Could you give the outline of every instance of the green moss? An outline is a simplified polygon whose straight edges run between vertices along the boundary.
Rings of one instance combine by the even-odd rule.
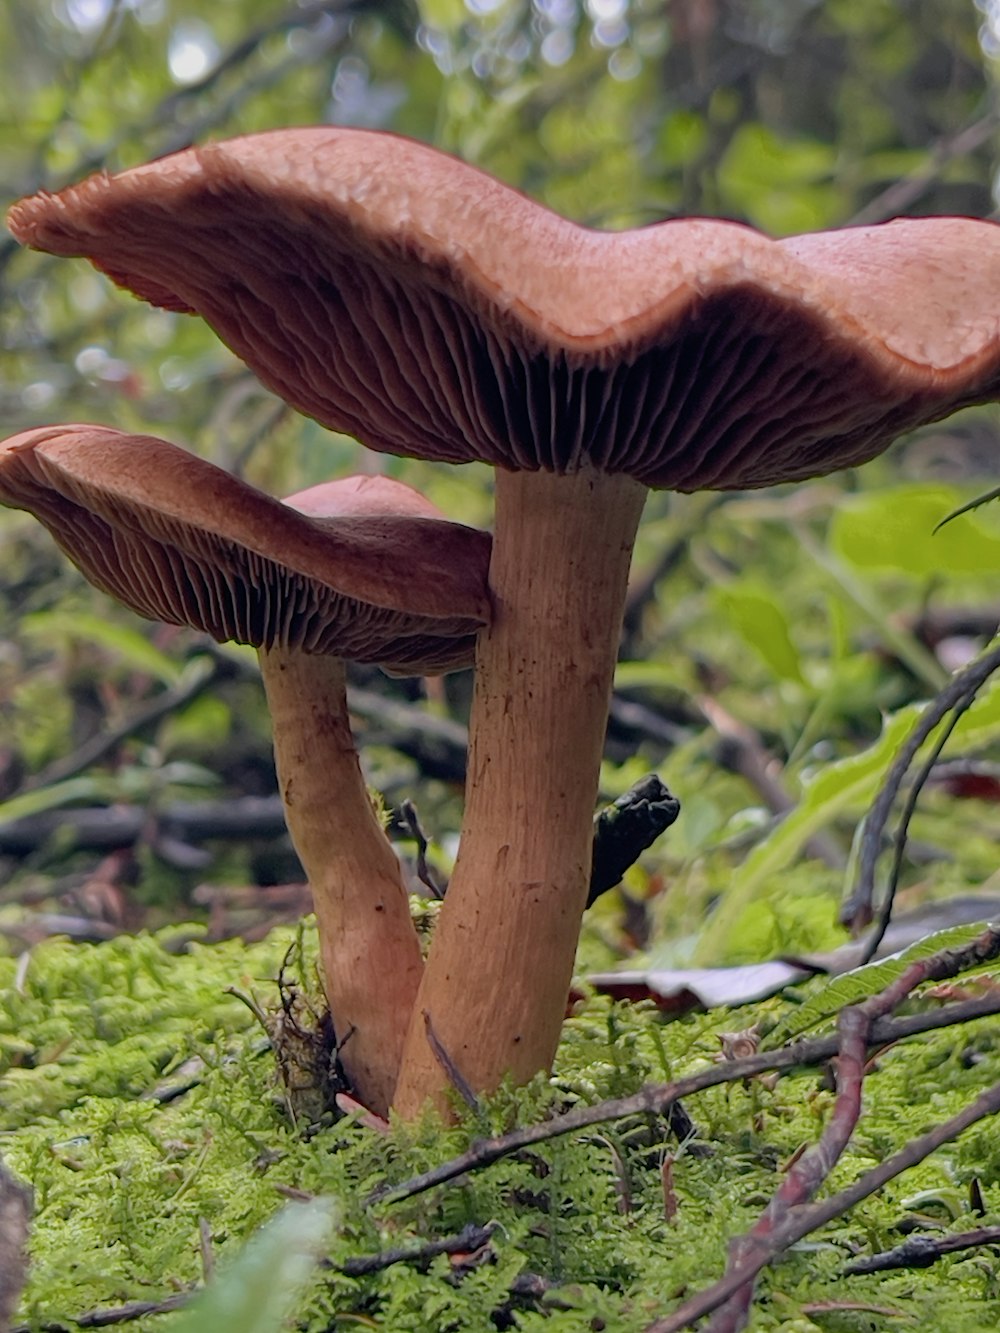
[[[722,1272],[728,1239],[751,1225],[782,1178],[782,1164],[820,1133],[832,1099],[819,1071],[710,1090],[687,1104],[709,1153],[675,1144],[659,1120],[605,1126],[504,1160],[451,1186],[391,1207],[364,1210],[362,1197],[385,1180],[400,1180],[464,1148],[470,1136],[543,1115],[547,1108],[626,1094],[645,1082],[702,1068],[719,1051],[718,1032],[782,1017],[784,1001],[664,1025],[652,1011],[593,998],[568,1022],[555,1079],[495,1098],[473,1124],[376,1134],[347,1119],[302,1132],[291,1124],[273,1079],[273,1057],[249,1011],[227,988],[270,996],[293,933],[280,930],[261,945],[175,946],[177,938],[138,937],[89,948],[54,942],[35,949],[22,975],[12,960],[0,960],[0,1151],[36,1191],[31,1273],[22,1317],[67,1320],[73,1313],[138,1298],[159,1299],[203,1278],[199,1225],[206,1226],[221,1267],[280,1206],[289,1188],[336,1197],[341,1220],[331,1261],[495,1221],[492,1260],[459,1270],[443,1255],[421,1266],[400,1264],[363,1279],[321,1270],[299,1308],[299,1326],[307,1330],[346,1329],[370,1318],[383,1328],[490,1329],[493,1315],[521,1330],[638,1330]],[[789,1253],[763,1277],[751,1329],[853,1332],[899,1325],[977,1333],[1000,1324],[1000,1292],[993,1264],[974,1254],[957,1255],[928,1271],[844,1278],[842,1266],[855,1251],[897,1245],[905,1217],[930,1227],[983,1225],[1000,1213],[1000,1146],[987,1123]],[[1000,1040],[986,1022],[910,1042],[883,1055],[868,1082],[866,1116],[830,1187],[839,1188],[923,1129],[953,1113],[1000,1073]],[[980,1180],[992,1215],[974,1220],[961,1214],[973,1176]],[[546,1278],[547,1290],[533,1298],[511,1298],[512,1283],[527,1273]],[[665,1216],[663,1166],[669,1152],[674,1217]],[[179,1315],[140,1319],[138,1330],[168,1329]]]

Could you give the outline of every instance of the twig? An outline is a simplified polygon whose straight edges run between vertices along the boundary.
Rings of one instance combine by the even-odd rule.
[[[399,1263],[418,1263],[442,1254],[456,1254],[473,1252],[488,1243],[498,1226],[494,1221],[482,1226],[470,1222],[457,1234],[432,1240],[408,1242],[376,1254],[354,1257],[332,1266],[338,1271],[350,1276],[362,1276],[372,1274]]]
[[[700,709],[719,737],[718,760],[721,766],[745,779],[759,795],[770,812],[779,815],[784,814],[794,806],[795,802],[773,771],[774,763],[755,729],[729,714],[712,696],[702,696],[698,701]],[[846,857],[830,834],[815,834],[806,844],[807,853],[831,867],[843,869]]]
[[[472,1088],[454,1062],[450,1054],[435,1033],[429,1012],[424,1011],[423,1016],[427,1040],[432,1052],[453,1086],[467,1106],[474,1112],[479,1110],[478,1101]]]
[[[150,1316],[168,1313],[183,1308],[193,1299],[197,1292],[193,1290],[171,1295],[160,1301],[135,1301],[101,1310],[96,1309],[67,1318],[69,1322],[49,1321],[17,1325],[9,1333],[73,1333],[77,1329],[104,1328],[134,1321]]]
[[[878,951],[890,924],[905,853],[909,828],[920,794],[964,711],[975,695],[974,690],[964,706],[957,706],[945,723],[910,786],[893,840],[893,858],[874,927],[866,943],[861,959],[861,965],[871,962]]]
[[[55,762],[23,783],[18,794],[35,790],[69,779],[112,753],[124,740],[148,727],[199,696],[218,678],[221,669],[219,665],[206,659],[196,660],[190,664],[186,674],[189,678],[162,692],[115,728],[104,730],[89,739],[71,754]]]
[[[856,932],[870,922],[876,862],[881,845],[882,833],[903,780],[920,749],[929,736],[952,709],[963,712],[970,706],[978,689],[1000,665],[1000,646],[994,646],[954,676],[930,703],[900,748],[887,773],[882,786],[865,820],[861,839],[857,880],[854,890],[841,909],[840,920]]]
[[[968,1127],[987,1116],[1000,1112],[1000,1082],[993,1085],[962,1111],[936,1128],[910,1142],[899,1152],[855,1181],[851,1186],[821,1202],[796,1209],[790,1218],[770,1235],[766,1257],[754,1268],[729,1270],[719,1282],[690,1300],[671,1315],[647,1326],[645,1333],[680,1333],[717,1308],[755,1275],[763,1263],[776,1256],[814,1230],[843,1215],[864,1199],[875,1193],[891,1180],[922,1161],[940,1147],[956,1138]]]
[[[398,814],[401,825],[415,842],[417,847],[416,872],[419,881],[427,887],[434,899],[441,900],[444,896],[444,891],[427,861],[428,840],[420,821],[417,809],[412,800],[406,799],[400,803]]]
[[[994,1226],[941,1237],[921,1235],[908,1237],[902,1244],[890,1250],[859,1258],[846,1265],[843,1270],[846,1275],[865,1274],[902,1268],[920,1268],[929,1267],[947,1254],[979,1246],[1000,1244],[1000,1227]]]
[[[992,109],[984,116],[934,145],[928,164],[905,178],[895,182],[879,194],[853,216],[848,225],[854,226],[875,223],[898,216],[911,206],[939,180],[943,169],[955,159],[972,152],[988,141],[1000,126],[1000,113]]]
[[[785,1047],[718,1064],[666,1084],[647,1086],[634,1095],[575,1109],[539,1124],[525,1126],[500,1136],[476,1140],[465,1152],[429,1170],[396,1185],[385,1185],[368,1194],[366,1204],[399,1202],[460,1177],[468,1171],[484,1168],[512,1153],[608,1121],[643,1115],[663,1115],[677,1101],[714,1086],[753,1077],[762,1073],[818,1064],[836,1054],[840,1040],[836,1035],[796,1041]],[[880,1046],[942,1026],[1000,1012],[1000,994],[990,993],[978,1000],[947,1005],[931,1014],[915,1014],[896,1019],[881,1018],[873,1024],[867,1045]],[[1000,954],[1000,932],[990,929],[962,949],[942,951],[921,961],[925,980],[943,980],[969,968],[985,964]]]
[[[818,1142],[793,1164],[759,1220],[746,1235],[736,1238],[731,1247],[728,1269],[742,1271],[751,1275],[724,1304],[718,1307],[706,1333],[736,1333],[744,1327],[753,1299],[755,1277],[772,1257],[771,1237],[793,1213],[812,1198],[845,1152],[860,1117],[866,1057],[874,1022],[892,1012],[928,975],[922,961],[918,959],[882,991],[859,1004],[847,1007],[839,1014],[836,1068],[837,1095],[830,1119]]]
[[[154,151],[161,156],[193,141],[200,134],[221,124],[234,107],[267,84],[267,78],[252,79],[242,70],[272,37],[297,28],[305,28],[327,16],[349,18],[375,8],[396,27],[412,27],[405,3],[377,4],[372,0],[308,0],[288,5],[282,13],[244,34],[200,79],[163,97],[141,122],[123,127],[99,148],[79,157],[61,178],[65,184],[107,167],[112,157],[129,137],[144,141],[158,131],[167,130],[167,136]],[[196,125],[188,123],[179,134],[176,126],[183,125],[183,108],[216,91],[216,87],[226,76],[239,74],[235,93]],[[278,63],[279,77],[324,55],[324,42],[313,42],[292,59]],[[58,190],[60,184],[40,177],[36,162],[34,178],[22,182],[17,191],[25,194],[44,186]],[[0,242],[0,271],[18,247],[11,239]],[[37,154],[38,162],[44,161],[44,154]],[[60,121],[67,119],[65,107]]]

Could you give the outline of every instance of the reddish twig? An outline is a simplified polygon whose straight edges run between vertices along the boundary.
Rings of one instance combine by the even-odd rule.
[[[934,1129],[912,1141],[899,1152],[855,1181],[851,1186],[826,1200],[797,1209],[770,1237],[768,1243],[768,1259],[775,1257],[808,1234],[847,1212],[862,1200],[875,1193],[896,1176],[918,1164],[940,1147],[956,1138],[978,1120],[1000,1112],[1000,1081],[958,1114]],[[645,1333],[680,1333],[716,1309],[756,1274],[733,1267],[713,1286],[690,1300],[671,1315],[647,1326]]]
[[[442,1254],[455,1255],[466,1254],[479,1250],[488,1243],[497,1228],[497,1223],[491,1222],[483,1226],[470,1222],[457,1234],[430,1240],[406,1242],[397,1247],[374,1254],[351,1257],[339,1264],[328,1265],[338,1271],[351,1276],[364,1276],[379,1272],[398,1263],[420,1263]]]
[[[740,1270],[750,1274],[742,1286],[715,1313],[706,1333],[737,1333],[745,1324],[753,1300],[755,1277],[772,1256],[770,1247],[772,1238],[794,1211],[812,1199],[846,1150],[860,1117],[867,1052],[874,1023],[887,1015],[928,977],[928,963],[934,964],[934,957],[912,963],[894,982],[862,1003],[842,1009],[838,1022],[838,1049],[836,1061],[836,1099],[828,1125],[814,1147],[803,1153],[788,1171],[783,1182],[756,1224],[747,1234],[736,1239],[731,1246],[729,1270]]]

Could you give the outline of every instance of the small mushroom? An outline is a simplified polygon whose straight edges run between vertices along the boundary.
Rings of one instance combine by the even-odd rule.
[[[490,580],[497,615],[478,643],[467,804],[460,853],[419,994],[394,1104],[409,1116],[431,1095],[442,1101],[450,1063],[476,1090],[494,1088],[506,1073],[521,1081],[549,1065],[555,1051],[587,887],[592,815],[631,550],[647,487],[742,489],[813,476],[865,462],[906,429],[1000,394],[1000,227],[963,218],[920,219],[775,241],[737,224],[696,218],[615,234],[582,229],[480,172],[422,145],[366,131],[318,128],[255,135],[190,150],[137,169],[24,201],[10,215],[10,228],[21,241],[56,254],[86,256],[118,282],[158,306],[199,313],[271,388],[300,410],[378,450],[452,462],[476,459],[496,465],[496,520]]]
[[[397,1076],[402,1043],[423,968],[399,865],[369,799],[350,730],[343,658],[383,664],[403,674],[440,672],[471,663],[475,635],[489,617],[486,583],[490,539],[477,531],[443,521],[433,506],[406,486],[378,476],[324,483],[280,503],[172,444],[90,425],[33,430],[0,444],[0,502],[35,513],[89,580],[144,616],[201,629],[218,640],[253,644],[258,650],[273,725],[276,765],[290,833],[311,884],[320,937],[324,979],[346,1073],[360,1098],[380,1115],[387,1112]]]

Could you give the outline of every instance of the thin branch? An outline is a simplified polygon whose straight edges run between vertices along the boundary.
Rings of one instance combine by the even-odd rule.
[[[839,1042],[837,1035],[800,1040],[774,1051],[767,1051],[712,1066],[666,1084],[651,1085],[630,1096],[575,1109],[539,1124],[522,1127],[503,1135],[477,1140],[463,1153],[427,1171],[395,1185],[385,1185],[368,1194],[365,1204],[399,1202],[451,1181],[472,1170],[481,1169],[517,1151],[608,1121],[643,1115],[663,1115],[677,1101],[714,1086],[746,1079],[769,1071],[783,1071],[822,1063],[837,1053]],[[882,1018],[872,1025],[868,1046],[881,1046],[924,1031],[1000,1011],[1000,995],[989,994],[971,1004],[948,1005],[932,1014],[913,1014],[901,1019]],[[920,961],[925,980],[942,980],[988,962],[1000,955],[1000,930],[988,930],[962,949],[943,951]]]
[[[855,930],[862,928],[871,920],[876,862],[881,846],[882,834],[898,792],[910,767],[924,743],[946,715],[954,709],[960,713],[969,707],[976,692],[1000,665],[1000,646],[994,646],[956,674],[930,703],[902,745],[888,770],[882,786],[865,820],[860,846],[858,872],[855,888],[841,908],[841,921]]]
[[[429,891],[433,899],[440,900],[444,898],[444,890],[427,861],[428,839],[422,826],[416,806],[412,800],[407,799],[401,802],[398,811],[399,822],[416,844],[417,849],[416,868],[417,878]]]
[[[103,1328],[136,1321],[150,1316],[169,1313],[188,1305],[197,1292],[189,1291],[173,1294],[160,1301],[132,1301],[119,1306],[100,1310],[96,1309],[67,1318],[68,1322],[64,1323],[57,1320],[17,1325],[9,1333],[73,1333],[77,1329]]]
[[[862,966],[871,961],[877,953],[890,924],[904,858],[909,828],[920,794],[963,713],[976,696],[973,690],[963,705],[956,707],[942,728],[910,787],[894,838],[893,858],[886,886],[879,909],[875,926],[866,943],[861,959]]]
[[[1000,113],[996,109],[934,145],[929,162],[917,171],[892,184],[874,198],[851,218],[848,226],[866,225],[887,220],[903,213],[940,180],[943,170],[953,161],[974,151],[990,140],[1000,127]]]
[[[759,1268],[811,1232],[846,1213],[864,1199],[877,1192],[898,1175],[918,1164],[943,1145],[952,1141],[974,1123],[1000,1111],[1000,1081],[955,1116],[929,1132],[911,1141],[899,1152],[855,1181],[851,1186],[819,1203],[797,1209],[785,1223],[771,1234],[766,1257],[746,1269],[732,1269],[710,1288],[688,1301],[671,1315],[647,1326],[645,1333],[677,1333],[690,1327],[717,1308],[755,1275]]]
[[[55,762],[25,781],[15,795],[39,789],[71,778],[113,753],[122,742],[195,699],[219,678],[220,665],[204,659],[192,662],[185,673],[186,679],[163,691],[116,727],[99,733],[89,739],[71,754]]]
[[[966,1249],[1000,1244],[1000,1227],[993,1226],[941,1237],[922,1235],[908,1237],[902,1244],[890,1250],[859,1258],[846,1265],[843,1271],[846,1275],[865,1274],[903,1268],[924,1268],[930,1266],[946,1255]]]
[[[830,1119],[818,1142],[795,1161],[758,1221],[746,1235],[737,1238],[731,1245],[728,1269],[751,1273],[747,1280],[716,1311],[706,1333],[740,1333],[750,1313],[756,1276],[772,1257],[771,1238],[798,1208],[811,1200],[837,1164],[851,1140],[861,1114],[866,1057],[874,1022],[892,1012],[926,977],[926,969],[919,959],[883,990],[859,1004],[842,1009],[838,1021],[838,1048],[836,1060],[836,1098]]]
[[[435,1058],[445,1073],[450,1083],[458,1093],[468,1108],[474,1112],[479,1110],[478,1100],[471,1086],[457,1066],[447,1049],[437,1036],[434,1030],[429,1012],[424,1010],[423,1017],[427,1040]]]
[[[457,1234],[426,1241],[412,1241],[376,1254],[353,1257],[333,1266],[337,1271],[352,1276],[362,1276],[376,1273],[398,1263],[420,1263],[441,1254],[465,1254],[480,1249],[488,1243],[497,1228],[498,1223],[492,1222],[482,1226],[470,1222]]]
[[[716,757],[723,768],[744,778],[759,795],[770,812],[779,816],[786,813],[796,804],[780,780],[780,767],[766,748],[760,736],[752,727],[728,713],[713,697],[706,695],[698,699],[698,706],[720,739]],[[806,842],[806,849],[809,855],[833,868],[843,869],[847,859],[835,840],[829,833],[816,833]]]

